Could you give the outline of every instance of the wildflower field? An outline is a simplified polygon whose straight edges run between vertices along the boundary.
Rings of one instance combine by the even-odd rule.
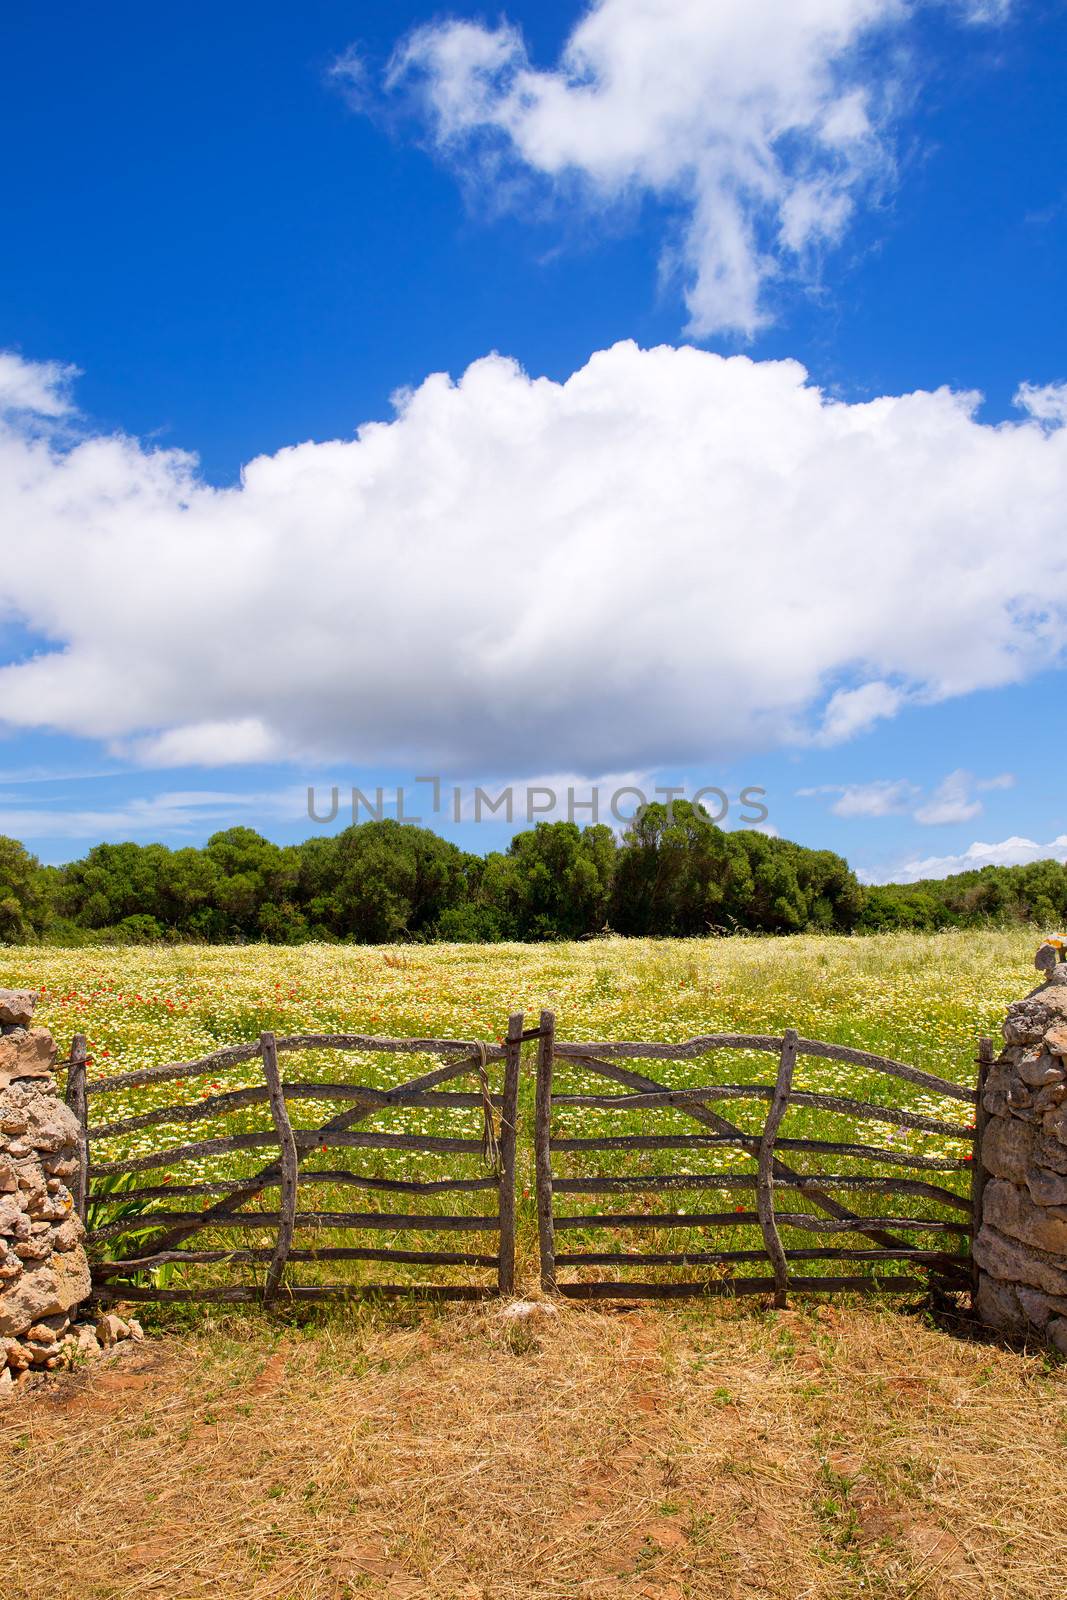
[[[91,1080],[208,1054],[223,1045],[254,1041],[262,1033],[358,1033],[499,1041],[514,1010],[534,1026],[542,1006],[555,1011],[559,1039],[677,1041],[709,1032],[798,1033],[889,1056],[961,1084],[973,1084],[978,1037],[997,1037],[1005,1006],[1032,986],[1036,933],[1026,929],[1002,933],[669,941],[604,940],[559,945],[211,947],[53,949],[13,948],[0,952],[0,982],[37,989],[39,1019],[52,1029],[63,1055],[74,1032],[88,1035]],[[840,1156],[802,1162],[804,1171],[915,1177],[912,1156],[936,1163],[931,1179],[965,1199],[969,1183],[971,1106],[865,1069],[801,1056],[794,1087],[848,1096],[960,1126],[960,1139],[890,1123],[858,1125],[837,1113],[794,1106],[781,1130],[783,1136],[871,1142],[888,1153],[881,1163]],[[566,1213],[649,1212],[649,1224],[637,1230],[572,1228],[557,1241],[560,1251],[686,1252],[709,1248],[707,1235],[685,1224],[686,1213],[736,1211],[739,1225],[715,1230],[715,1249],[759,1246],[751,1225],[751,1196],[697,1183],[668,1198],[567,1195]],[[270,1130],[269,1110],[258,1104],[179,1130],[154,1126],[93,1140],[93,1165],[142,1157],[138,1183],[176,1186],[246,1177],[271,1157],[262,1150],[161,1162],[158,1153],[185,1140]],[[675,1148],[562,1151],[554,1163],[559,1177],[624,1176],[673,1172],[694,1178],[752,1174],[754,1158],[743,1150]],[[263,1082],[258,1059],[197,1078],[91,1096],[91,1127]],[[282,1058],[286,1079],[390,1087],[432,1066],[425,1056],[317,1052]],[[474,1223],[466,1230],[330,1235],[330,1245],[391,1245],[453,1252],[448,1281],[485,1283],[489,1248]],[[626,1112],[566,1107],[555,1114],[555,1137],[702,1132],[678,1109]],[[486,1179],[480,1155],[382,1149],[359,1151],[361,1173],[395,1180]],[[672,1087],[774,1081],[775,1058],[746,1052],[718,1052],[695,1060],[655,1064],[658,1076]],[[480,1111],[415,1107],[376,1113],[360,1124],[364,1130],[479,1139]],[[532,1281],[536,1252],[531,1145],[533,1070],[523,1073],[519,1151],[520,1281]],[[316,1209],[343,1212],[353,1204],[329,1175],[354,1166],[353,1151],[324,1150],[311,1167]],[[484,1181],[471,1194],[421,1195],[405,1211],[489,1218],[496,1204]],[[960,1220],[961,1209],[910,1198],[859,1196],[847,1202],[858,1213]],[[606,1092],[614,1087],[589,1072],[559,1062],[555,1088],[566,1093]],[[325,1098],[290,1102],[294,1125],[318,1128],[337,1109]],[[759,1132],[766,1107],[749,1101],[728,1112],[745,1132]],[[963,1233],[923,1239],[916,1229],[913,1245],[956,1252],[965,1248]],[[797,1250],[829,1241],[783,1227],[786,1248]],[[331,1282],[338,1275],[315,1263],[296,1281]],[[345,1271],[345,1282],[376,1281],[373,1263]],[[364,1211],[397,1209],[372,1191],[357,1202]],[[266,1249],[274,1238],[266,1225],[241,1244]],[[590,1264],[560,1276],[614,1277]],[[667,1206],[678,1221],[657,1228],[652,1213]],[[102,1202],[92,1220],[105,1224],[113,1214]],[[263,1268],[250,1263],[242,1269],[250,1283]],[[828,1242],[864,1245],[850,1234]],[[235,1243],[220,1231],[214,1246]]]

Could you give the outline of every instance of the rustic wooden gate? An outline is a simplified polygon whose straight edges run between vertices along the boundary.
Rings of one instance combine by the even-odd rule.
[[[928,1285],[914,1274],[877,1272],[884,1263],[912,1263],[951,1290],[971,1287],[969,1245],[975,1201],[974,1128],[921,1112],[793,1087],[798,1057],[847,1063],[974,1106],[977,1092],[880,1055],[802,1038],[790,1029],[781,1037],[729,1034],[703,1036],[680,1043],[557,1043],[551,1012],[541,1017],[537,1074],[535,1140],[541,1281],[545,1289],[576,1298],[653,1298],[770,1293],[781,1307],[789,1290],[910,1292]],[[673,1087],[634,1068],[633,1062],[684,1062],[724,1050],[772,1053],[778,1060],[774,1083]],[[851,1138],[791,1137],[781,1131],[788,1113],[800,1109],[890,1125],[909,1138],[916,1132],[966,1144],[959,1155],[868,1145]],[[558,1127],[559,1119],[594,1112],[614,1117],[664,1111],[668,1107],[699,1123],[701,1132],[576,1134]],[[747,1170],[651,1172],[647,1167],[665,1150],[739,1152]],[[756,1209],[651,1211],[649,1199],[704,1191],[754,1195]],[[635,1196],[645,1208],[636,1212],[556,1211],[557,1196],[600,1197]],[[696,1241],[681,1248],[639,1252],[618,1247],[627,1230],[696,1234]],[[728,1101],[768,1101],[762,1128],[741,1128],[714,1107]],[[607,1232],[617,1236],[610,1249],[558,1250],[557,1235]],[[866,1263],[874,1272],[795,1276],[791,1268],[798,1262]],[[847,1171],[798,1171],[782,1158],[786,1151],[831,1158]],[[872,1165],[965,1177],[961,1188],[861,1168]],[[574,1170],[611,1151],[615,1166],[636,1154],[642,1169],[634,1172]],[[862,1196],[900,1196],[894,1215],[862,1209]],[[938,1234],[962,1247],[961,1253],[915,1244],[913,1234]],[[782,1211],[774,1204],[780,1191],[796,1191],[812,1210]],[[759,1249],[734,1247],[730,1234],[756,1227],[763,1237]],[[811,1233],[859,1236],[846,1244],[810,1246]],[[700,1268],[700,1277],[678,1280],[677,1268]],[[575,1081],[573,1092],[557,1092],[561,1074]],[[979,1060],[990,1061],[993,1047],[983,1039]],[[602,1079],[626,1092],[604,1093]],[[622,1268],[643,1272],[645,1277],[619,1276]],[[846,1193],[856,1211],[835,1197]],[[567,1171],[553,1171],[561,1157]]]
[[[74,1040],[66,1095],[83,1129],[83,1171],[76,1204],[88,1224],[90,1248],[129,1238],[143,1243],[119,1260],[98,1260],[92,1269],[98,1299],[171,1301],[320,1300],[333,1297],[417,1295],[442,1299],[474,1299],[514,1290],[516,1122],[524,1019],[515,1013],[502,1046],[455,1039],[389,1039],[360,1035],[262,1035],[258,1043],[228,1047],[199,1059],[87,1082],[84,1037]],[[294,1052],[356,1052],[366,1055],[427,1055],[438,1059],[432,1070],[394,1085],[282,1079],[279,1058]],[[296,1264],[384,1262],[434,1270],[436,1280],[293,1283],[287,1273]],[[324,1230],[346,1234],[472,1233],[494,1235],[495,1251],[358,1244],[321,1244]],[[401,1152],[451,1159],[447,1176],[393,1175],[328,1164],[333,1152],[381,1152],[382,1161]],[[90,1111],[128,1090],[205,1083],[194,1098],[155,1106],[116,1120],[100,1122]],[[429,1122],[443,1113],[472,1112],[477,1125],[464,1137],[425,1131],[396,1132],[358,1126],[406,1110]],[[147,1129],[207,1122],[216,1126],[202,1139],[142,1149],[138,1140]],[[432,1209],[347,1211],[344,1194],[354,1188],[388,1200],[407,1194]],[[497,1198],[492,1211],[434,1211],[440,1196],[491,1194]],[[300,1209],[300,1195],[312,1187],[333,1197],[338,1209]],[[164,1279],[177,1267],[205,1272],[207,1281],[170,1289]],[[255,1061],[254,1081],[224,1089],[219,1077]],[[224,1235],[252,1230],[261,1240],[249,1247],[229,1247]],[[311,1126],[293,1125],[290,1112],[299,1106],[312,1116]],[[164,1181],[139,1185],[140,1175],[166,1169]],[[277,1209],[256,1209],[265,1194],[278,1191]],[[266,1165],[256,1168],[256,1151],[274,1149]],[[200,1209],[174,1209],[176,1199],[200,1202]],[[470,1089],[441,1088],[462,1078],[473,1079]],[[237,1175],[232,1168],[244,1161],[256,1169]],[[119,1152],[101,1160],[101,1145]],[[457,1176],[463,1163],[477,1171]]]

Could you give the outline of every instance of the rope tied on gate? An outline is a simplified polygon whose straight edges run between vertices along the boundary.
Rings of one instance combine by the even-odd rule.
[[[494,1172],[500,1174],[500,1156],[493,1116],[493,1109],[487,1069],[488,1058],[486,1044],[477,1040],[474,1045],[478,1058],[475,1068],[478,1076],[482,1102],[482,1113],[483,1123],[481,1149],[483,1162]]]

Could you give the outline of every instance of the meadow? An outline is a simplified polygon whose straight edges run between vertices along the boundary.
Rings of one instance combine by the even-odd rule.
[[[1067,1428],[1064,1371],[1047,1352],[1009,1350],[970,1325],[904,1302],[799,1299],[783,1313],[758,1298],[626,1309],[573,1304],[513,1322],[495,1304],[443,1308],[417,1303],[214,1308],[146,1316],[152,1337],[114,1362],[65,1375],[0,1413],[0,1490],[26,1509],[0,1536],[5,1597],[32,1600],[43,1580],[93,1599],[208,1600],[666,1600],[1039,1600],[1067,1582],[1059,1469]],[[190,1057],[268,1029],[499,1038],[509,1011],[554,1008],[562,1038],[682,1038],[710,1030],[783,1030],[874,1049],[964,1083],[973,1082],[976,1039],[996,1035],[1006,1005],[1033,986],[1034,932],[998,934],[488,947],[5,950],[0,983],[33,983],[62,1050],[76,1030],[89,1034],[95,1076]],[[874,1094],[873,1076],[804,1060],[804,1079]],[[536,1286],[534,1219],[530,1196],[522,1198],[522,1280]],[[372,1055],[357,1062],[368,1082],[407,1075],[398,1061]],[[56,1483],[78,1484],[76,1515],[57,1521],[52,1510]],[[914,1107],[922,1092],[881,1078],[876,1091]],[[106,1096],[117,1115],[161,1093]],[[710,1070],[708,1060],[670,1065],[671,1077]],[[966,1105],[937,1098],[936,1110],[966,1119]],[[736,1076],[737,1058],[716,1063],[719,1075]]]
[[[624,1039],[675,1042],[700,1033],[738,1031],[778,1034],[791,1025],[804,1036],[876,1051],[964,1085],[974,1083],[977,1038],[997,1035],[1006,1004],[1030,988],[1036,934],[1026,929],[1002,933],[664,941],[596,940],[574,944],[374,947],[358,946],[9,949],[0,965],[2,982],[32,986],[40,995],[38,1014],[53,1030],[63,1053],[75,1031],[89,1038],[90,1080],[207,1054],[225,1044],[255,1040],[262,1031],[457,1037],[498,1042],[514,1009],[534,1025],[542,1006],[554,1010],[561,1040]],[[969,1187],[969,1105],[854,1066],[801,1057],[794,1087],[860,1098],[961,1126],[960,1139],[891,1125],[857,1124],[836,1113],[792,1107],[782,1135],[874,1143],[899,1157],[881,1162],[844,1157],[805,1162],[804,1171],[914,1177],[904,1163],[914,1155],[938,1162],[944,1171],[922,1175],[965,1198]],[[566,1214],[672,1210],[676,1225],[632,1231],[572,1228],[557,1241],[561,1252],[679,1253],[760,1247],[758,1230],[718,1227],[714,1239],[681,1221],[687,1212],[751,1212],[752,1195],[695,1185],[654,1205],[642,1197],[567,1196]],[[554,1170],[563,1177],[667,1173],[742,1176],[755,1170],[750,1154],[721,1147],[714,1150],[617,1150],[560,1153]],[[257,1060],[205,1078],[125,1090],[91,1099],[93,1126],[262,1081]],[[321,1052],[283,1058],[286,1077],[387,1087],[427,1069],[427,1058]],[[183,1131],[153,1127],[93,1142],[93,1164],[142,1157],[188,1138],[269,1130],[267,1107],[257,1105]],[[623,1113],[566,1108],[555,1115],[556,1137],[700,1132],[681,1110]],[[773,1057],[718,1051],[708,1058],[658,1065],[672,1087],[774,1080]],[[364,1151],[360,1171],[393,1178],[485,1177],[480,1156]],[[518,1180],[520,1280],[535,1275],[536,1226],[530,1146],[532,1073],[526,1072],[522,1092]],[[369,1130],[478,1138],[480,1112],[415,1108],[376,1114],[360,1126]],[[329,1244],[484,1252],[494,1246],[475,1232],[407,1231],[402,1234],[331,1233]],[[263,1164],[263,1150],[146,1168],[138,1183],[179,1183],[246,1176]],[[857,1213],[960,1221],[960,1210],[921,1198],[859,1194],[848,1201]],[[354,1167],[351,1151],[324,1151],[315,1163],[316,1210],[352,1211],[353,1199],[329,1182],[330,1171]],[[492,1209],[483,1193],[418,1197],[417,1210],[478,1216]],[[489,1282],[484,1268],[459,1263],[444,1272],[402,1267],[385,1281]],[[583,1095],[614,1088],[585,1070],[559,1063],[555,1089]],[[782,1227],[787,1249],[870,1243],[854,1235],[829,1239]],[[290,1103],[295,1123],[315,1128],[337,1109],[325,1099]],[[232,1263],[224,1271],[167,1273],[170,1286],[235,1279]],[[765,1108],[750,1101],[729,1112],[744,1131],[758,1133]],[[914,1233],[912,1246],[959,1252],[963,1236]],[[338,1275],[319,1263],[290,1270],[290,1281],[333,1282]],[[373,1263],[346,1267],[346,1283],[383,1281]],[[616,1276],[593,1265],[568,1270],[569,1279]],[[358,1200],[360,1210],[398,1209],[373,1193]],[[273,1240],[267,1227],[240,1242],[264,1250]],[[236,1277],[254,1284],[263,1267],[248,1263]],[[795,1197],[779,1199],[779,1210],[802,1209]],[[101,1205],[93,1221],[106,1223],[115,1213]],[[197,1244],[227,1246],[222,1232]],[[302,1229],[297,1247],[317,1242]]]

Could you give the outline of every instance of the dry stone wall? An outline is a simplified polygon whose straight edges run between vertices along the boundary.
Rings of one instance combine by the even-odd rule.
[[[70,1333],[78,1307],[90,1294],[90,1270],[83,1244],[84,1232],[69,1185],[79,1170],[79,1126],[74,1115],[58,1096],[53,1070],[57,1050],[48,1030],[33,1025],[34,993],[0,989],[0,1389],[9,1388],[21,1373],[61,1365],[66,1351],[84,1335]]]
[[[1047,974],[1044,985],[1010,1007],[1003,1028],[1005,1047],[986,1075],[982,1100],[986,1119],[978,1154],[984,1178],[980,1225],[972,1250],[978,1269],[977,1310],[983,1322],[1013,1335],[1037,1335],[1067,1355],[1067,964],[1059,959],[1062,950],[1053,940],[1040,948],[1036,964]]]

